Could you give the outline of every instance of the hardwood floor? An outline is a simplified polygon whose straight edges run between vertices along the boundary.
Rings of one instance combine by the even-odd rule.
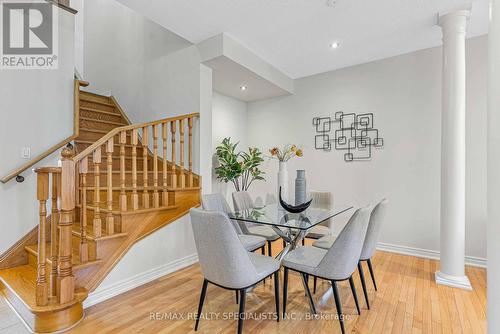
[[[379,290],[375,291],[371,282],[367,276],[371,309],[367,311],[358,274],[354,276],[361,307],[361,317],[357,314],[348,281],[338,284],[346,322],[346,332],[354,333],[486,333],[486,270],[468,266],[466,270],[474,288],[472,292],[435,285],[434,274],[438,265],[437,261],[383,252],[377,252],[373,262]],[[194,318],[202,283],[202,276],[198,264],[162,278],[92,307],[86,310],[86,319],[70,333],[194,333]],[[247,318],[244,324],[244,333],[303,333],[340,333],[333,298],[327,282],[318,280],[318,290],[314,296],[320,318],[314,321],[309,314],[308,303],[298,275],[291,273],[290,278],[287,311],[289,319],[278,322],[273,320],[275,308],[272,280],[267,280],[247,296]],[[204,307],[204,316],[200,323],[199,333],[235,333],[237,326],[234,316],[237,309],[234,293],[209,284]],[[278,252],[279,246],[276,242],[274,252]],[[365,275],[369,272],[365,266]]]

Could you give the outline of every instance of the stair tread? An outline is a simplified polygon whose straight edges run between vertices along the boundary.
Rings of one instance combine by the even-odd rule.
[[[128,125],[127,123],[123,122],[116,122],[107,120],[103,120],[92,118],[79,116],[81,120],[85,120],[94,122],[107,124],[120,126],[124,126]]]
[[[22,265],[16,267],[0,270],[0,279],[5,286],[23,301],[26,307],[33,312],[51,312],[64,309],[82,301],[88,296],[87,290],[78,287],[75,291],[75,300],[65,304],[59,304],[56,299],[49,298],[49,304],[45,306],[36,306],[36,286],[37,270],[30,265]]]
[[[109,236],[105,230],[101,230],[101,237],[95,237],[94,234],[93,230],[92,225],[88,225],[86,226],[87,238],[89,240],[96,241],[107,240],[115,238],[119,238],[124,237],[128,235],[126,232],[115,233]],[[79,223],[75,223],[72,227],[72,234],[77,236],[81,236],[80,224]]]
[[[122,117],[121,113],[115,112],[104,110],[97,109],[85,106],[80,106],[80,109],[83,109],[87,111],[99,113]]]
[[[94,103],[104,105],[115,108],[115,106],[113,103],[109,102],[107,102],[95,100],[84,95],[80,95],[80,100],[83,101],[91,103]]]
[[[74,270],[90,266],[101,263],[102,261],[98,259],[99,260],[90,261],[83,263],[80,262],[79,254],[77,254],[76,250],[72,248],[72,265]],[[25,250],[36,256],[38,256],[38,244],[33,244],[25,247]],[[51,265],[52,264],[51,257],[51,250],[50,243],[46,243],[46,262]]]

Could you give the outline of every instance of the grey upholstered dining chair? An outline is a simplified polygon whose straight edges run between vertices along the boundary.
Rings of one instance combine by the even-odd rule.
[[[333,197],[331,192],[325,191],[311,191],[309,195],[312,200],[310,208],[316,208],[330,210],[333,206]],[[331,219],[329,219],[315,226],[308,231],[306,238],[319,239],[326,236],[331,235]],[[302,242],[304,246],[304,238]]]
[[[261,248],[263,255],[266,243],[266,239],[260,236],[247,234],[243,234],[239,225],[235,221],[231,220],[231,223],[237,233],[240,240],[244,246],[247,251],[254,251]],[[219,193],[210,194],[202,195],[202,206],[204,210],[222,212],[227,214],[231,211],[227,202],[223,196]]]
[[[370,216],[369,223],[358,266],[358,268],[362,285],[367,308],[370,309],[362,262],[367,262],[370,274],[375,289],[377,292],[377,287],[372,264],[371,259],[375,252],[378,241],[381,226],[384,219],[388,200],[384,198],[372,209]],[[336,238],[329,236],[321,239],[314,243],[313,246],[325,249],[329,249]],[[316,290],[316,279],[314,285],[314,290]]]
[[[242,330],[245,308],[246,290],[268,277],[274,274],[276,312],[277,322],[280,318],[279,305],[279,278],[280,262],[274,258],[249,252],[245,250],[234,229],[228,229],[229,219],[223,212],[214,212],[197,209],[191,209],[190,214],[194,237],[201,269],[204,276],[203,286],[201,292],[195,326],[195,332],[198,327],[207,288],[209,282],[223,288],[240,292],[240,298],[238,328],[240,334]]]
[[[339,281],[349,280],[358,313],[360,315],[360,310],[354,282],[352,276],[359,261],[364,242],[369,220],[369,209],[367,207],[356,210],[329,250],[308,246],[297,248],[286,255],[283,261],[284,271],[283,310],[284,315],[286,311],[286,307],[288,280],[288,271],[292,270],[300,273],[305,283],[309,275],[331,281],[337,311],[341,327],[342,333],[345,333],[344,322],[342,312],[342,308],[336,282]],[[306,292],[312,307],[313,313],[316,313],[313,299],[307,284],[305,284]]]
[[[239,225],[243,233],[243,234],[254,235],[263,237],[267,240],[268,248],[268,255],[272,257],[272,242],[280,238],[278,234],[269,226],[255,225],[248,224],[244,222],[239,222]],[[254,209],[255,207],[252,199],[248,192],[244,191],[234,192],[232,195],[234,207],[235,211],[241,211]]]

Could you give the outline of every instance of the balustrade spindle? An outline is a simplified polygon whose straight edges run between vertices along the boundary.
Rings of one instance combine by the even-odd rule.
[[[88,157],[84,157],[80,162],[80,166],[81,184],[81,203],[80,226],[80,230],[81,234],[79,251],[80,257],[80,262],[84,263],[88,261],[88,254],[87,231],[87,184],[88,162]]]
[[[40,172],[37,176],[37,199],[39,202],[39,218],[38,241],[37,275],[36,286],[36,304],[40,306],[48,305],[48,290],[47,286],[45,265],[46,261],[46,220],[47,214],[46,203],[49,196],[49,174],[45,172]]]
[[[57,274],[58,252],[58,232],[59,214],[58,201],[61,196],[60,192],[61,188],[61,182],[60,180],[61,176],[60,172],[55,174],[55,171],[52,175],[52,188],[51,192],[52,200],[51,227],[51,260],[50,289],[51,296],[57,296]]]
[[[192,167],[193,161],[192,156],[193,158],[193,147],[192,136],[193,122],[193,118],[189,116],[188,121],[188,161],[189,171],[188,182],[190,187],[193,187],[193,172]]]
[[[127,203],[126,186],[125,181],[126,183],[125,164],[125,148],[127,135],[126,137],[126,131],[122,131],[119,136],[120,150],[120,195],[119,206],[121,211],[127,211]]]
[[[138,130],[133,128],[132,133],[131,141],[132,143],[132,195],[131,199],[132,205],[132,210],[136,211],[139,207],[138,195],[137,188],[137,156],[138,134]]]
[[[100,165],[102,161],[101,152],[101,147],[97,147],[93,153],[94,175],[94,212],[93,227],[94,237],[101,237],[102,233],[101,231],[102,227],[102,224],[100,210]]]
[[[176,134],[176,124],[175,120],[170,122],[171,136],[171,143],[172,149],[171,147],[172,153],[172,167],[171,172],[172,170],[171,181],[172,185],[171,183],[172,188],[177,188],[177,184],[176,163]]]
[[[167,161],[167,139],[168,135],[167,130],[167,123],[163,123],[162,126],[162,133],[163,155],[163,179],[162,200],[162,206],[167,206],[168,204],[168,193],[167,186],[168,168]]]
[[[153,125],[153,205],[154,209],[159,207],[159,202],[158,181],[158,125]]]
[[[184,124],[184,120],[180,118],[179,123],[179,127],[180,147],[180,167],[179,184],[180,188],[185,188],[185,167],[184,154],[185,156],[184,147],[185,138]]]
[[[113,163],[114,141],[112,136],[107,142],[106,146],[107,162],[107,209],[108,211],[106,217],[106,230],[108,235],[114,234],[114,229],[113,206],[113,187],[112,183],[113,177],[113,169],[112,165]]]
[[[73,160],[74,152],[72,148],[67,147],[62,150],[61,187],[61,210],[59,222],[59,228],[58,283],[58,290],[59,303],[63,304],[72,301],[74,297],[75,280],[72,271],[72,227],[75,204],[75,163]]]
[[[147,127],[143,127],[142,130],[142,138],[143,160],[143,194],[142,199],[144,208],[147,209],[149,208],[149,204],[148,181],[148,156],[149,134],[149,128]]]

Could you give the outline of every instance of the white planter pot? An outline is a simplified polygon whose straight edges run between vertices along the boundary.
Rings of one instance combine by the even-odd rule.
[[[281,161],[279,162],[278,183],[277,194],[277,198],[279,198],[279,194],[280,188],[281,186],[281,195],[283,200],[288,203],[288,177],[287,162],[283,162]]]

